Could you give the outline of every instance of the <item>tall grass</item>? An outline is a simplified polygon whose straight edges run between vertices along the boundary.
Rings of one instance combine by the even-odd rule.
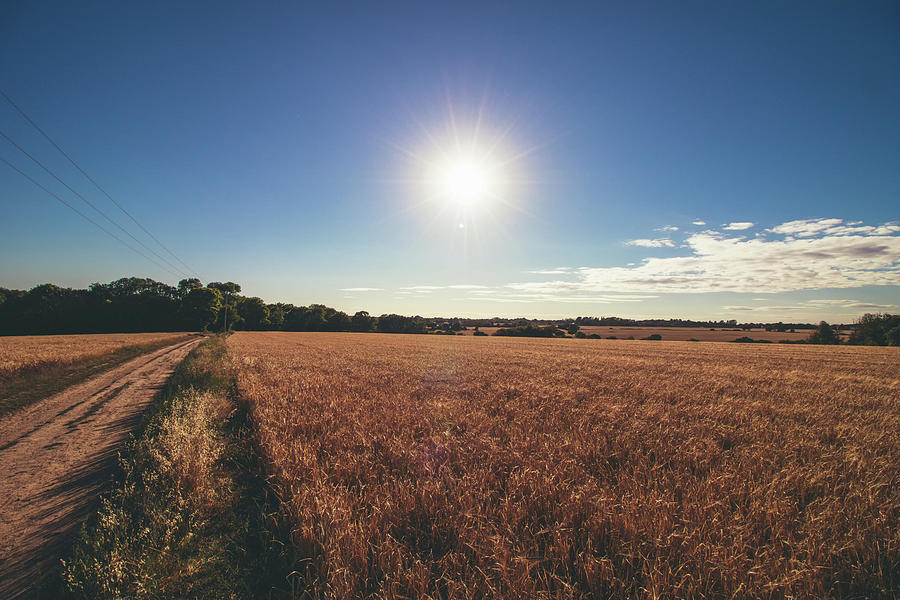
[[[176,371],[131,448],[123,454],[121,478],[112,492],[103,499],[97,520],[86,529],[70,560],[66,561],[64,577],[71,596],[82,598],[221,598],[266,597],[272,582],[281,576],[278,547],[268,532],[267,515],[270,510],[243,411],[232,396],[233,382],[226,363],[224,338],[209,338],[193,351]]]
[[[508,340],[493,338],[270,333],[234,335],[229,341],[240,393],[247,400],[259,443],[283,502],[283,515],[289,524],[298,587],[307,598],[889,598],[900,596],[900,357],[897,349],[837,348],[609,341],[588,344],[578,340]]]

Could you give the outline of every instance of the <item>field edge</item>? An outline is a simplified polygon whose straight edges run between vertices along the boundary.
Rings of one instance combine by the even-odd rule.
[[[108,353],[83,359],[73,363],[48,363],[25,369],[10,378],[0,378],[0,418],[51,396],[138,357],[166,347],[181,343],[199,334],[185,334],[184,336],[147,343],[126,346]]]
[[[89,522],[64,565],[60,586],[69,598],[178,597],[281,597],[284,580],[284,545],[275,529],[277,502],[269,490],[256,450],[246,412],[234,392],[234,380],[226,361],[225,336],[214,336],[200,343],[177,368],[164,391],[149,410],[135,438],[120,457],[120,472],[111,491],[103,497],[96,517]]]

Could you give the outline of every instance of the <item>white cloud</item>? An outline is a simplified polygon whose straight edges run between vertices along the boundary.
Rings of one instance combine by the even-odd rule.
[[[798,237],[806,237],[816,235],[831,227],[841,224],[843,219],[806,219],[790,221],[769,229],[770,232]]]
[[[692,224],[698,226],[702,226],[707,224],[705,221],[701,220],[692,221]]]
[[[560,289],[549,284],[545,290],[526,284],[511,284],[506,287],[514,291],[500,290],[491,291],[487,296],[485,292],[479,292],[480,295],[471,299],[484,300],[495,302],[513,302],[522,303],[549,302],[599,304],[613,304],[625,302],[640,302],[646,299],[651,299],[659,297],[654,295],[586,295],[580,294],[578,289],[574,289],[572,294],[560,294]]]
[[[636,239],[625,242],[625,245],[651,248],[670,247],[674,247],[675,245],[673,241],[669,239]]]
[[[432,285],[420,285],[400,287],[401,293],[429,293],[442,290],[475,290],[486,289],[487,286],[471,284],[455,284],[451,285],[442,286]]]
[[[833,300],[829,299],[808,300],[808,304],[822,304],[846,308],[877,310],[897,310],[900,306],[894,304],[883,304],[871,303],[848,299]]]
[[[679,230],[679,227],[670,225],[666,225],[655,229],[656,231],[665,232],[674,232]]]
[[[843,219],[802,219],[788,222],[769,229],[770,232],[804,238],[819,235],[831,235],[835,236],[848,235],[871,235],[875,236],[892,235],[900,232],[900,224],[894,223],[888,223],[878,226],[864,226],[861,221],[857,221],[844,224]]]
[[[836,220],[829,224],[815,236],[777,238],[736,236],[710,231],[689,235],[685,241],[690,254],[674,257],[651,257],[632,267],[582,267],[573,272],[576,281],[557,281],[515,284],[520,291],[563,294],[604,292],[697,293],[717,292],[772,293],[800,290],[888,285],[900,285],[900,227],[890,223],[875,227],[855,226],[865,230],[850,234],[841,232],[830,235],[824,233]],[[800,229],[792,222],[772,228],[773,233],[795,233]]]
[[[735,231],[746,230],[751,228],[756,224],[752,222],[733,222],[729,224],[722,227],[726,230],[731,230]]]
[[[833,312],[837,310],[846,309],[846,314],[857,314],[861,310],[870,310],[881,311],[898,309],[900,306],[862,302],[856,300],[838,299],[811,299],[796,305],[778,306],[767,305],[759,306],[722,306],[723,310],[730,311],[749,311],[765,313],[791,311],[806,311],[810,314],[816,314],[825,311]]]
[[[528,271],[528,273],[533,274],[551,275],[564,274],[568,274],[576,271],[576,269],[569,267],[559,267],[551,269],[536,270]]]
[[[338,291],[349,292],[365,292],[382,291],[382,288],[368,287],[353,287],[349,288],[342,288]]]

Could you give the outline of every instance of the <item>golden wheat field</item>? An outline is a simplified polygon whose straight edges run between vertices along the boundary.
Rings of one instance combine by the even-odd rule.
[[[888,598],[900,595],[900,348],[880,348],[671,343],[351,334],[237,333],[229,339],[230,356],[289,525],[299,588],[310,598]]]
[[[72,335],[20,336],[0,336],[0,379],[12,377],[25,370],[39,368],[49,365],[63,366],[112,353],[124,348],[154,344],[170,339],[174,341],[187,335],[183,333],[138,333],[134,334],[94,334]]]

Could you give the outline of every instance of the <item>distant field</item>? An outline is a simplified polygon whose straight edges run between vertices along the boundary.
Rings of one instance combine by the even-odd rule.
[[[893,597],[900,586],[900,348],[878,348],[636,342],[346,334],[237,333],[228,340],[240,394],[248,400],[256,433],[287,511],[302,597],[710,598]]]
[[[186,338],[194,334],[182,333],[140,333],[136,334],[100,334],[33,336],[0,336],[0,416],[51,395],[102,371],[142,354]]]
[[[786,332],[769,332],[762,329],[752,329],[747,331],[716,328],[712,330],[708,328],[673,327],[621,327],[585,326],[580,329],[587,335],[596,334],[606,338],[612,335],[621,340],[632,335],[636,340],[655,334],[661,335],[663,340],[674,341],[688,341],[693,339],[700,341],[713,341],[730,342],[741,337],[750,337],[754,339],[776,342],[782,340],[802,340],[808,338],[813,330],[798,330],[794,333]],[[491,336],[499,327],[481,327],[480,330]],[[474,335],[474,328],[470,328],[462,333],[469,335]]]
[[[95,334],[73,335],[23,336],[0,336],[0,378],[8,378],[24,370],[42,367],[49,364],[66,365],[112,353],[125,347],[145,345],[185,337],[186,333],[139,333],[135,334]]]

